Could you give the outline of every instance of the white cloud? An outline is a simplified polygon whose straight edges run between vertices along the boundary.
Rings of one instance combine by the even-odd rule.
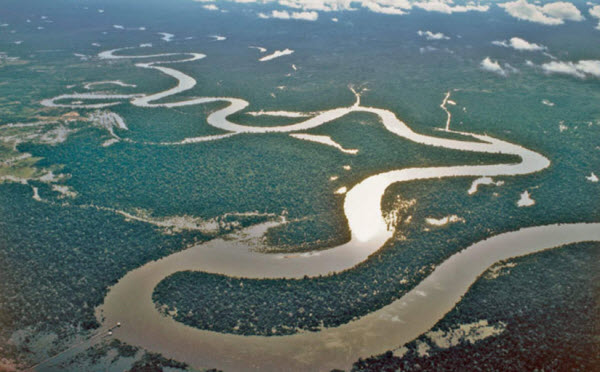
[[[161,40],[168,42],[172,41],[172,40],[175,35],[169,33],[163,32],[159,32],[156,34],[161,35]]]
[[[424,37],[428,40],[447,40],[451,38],[447,36],[440,32],[438,33],[434,33],[430,31],[424,31],[420,30],[416,33],[420,36]]]
[[[540,102],[543,104],[550,107],[556,106],[554,105],[556,104],[546,99],[544,99]]]
[[[249,46],[249,48],[255,49],[259,50],[260,53],[263,53],[267,51],[267,49],[263,47],[257,46]]]
[[[259,13],[258,16],[264,19],[272,18],[283,19],[290,19],[312,21],[316,21],[318,18],[318,13],[314,11],[294,12],[289,12],[285,10],[281,11],[273,10],[271,14]]]
[[[508,47],[506,48],[511,47],[510,43],[508,41],[504,40],[502,41],[492,41],[492,44],[497,46]]]
[[[122,29],[120,30],[124,29],[124,26],[120,25],[113,25],[113,28],[118,29]]]
[[[273,18],[286,19],[290,19],[291,17],[290,13],[289,13],[286,11],[280,11],[274,10],[271,15]]]
[[[540,51],[548,49],[545,46],[529,42],[521,38],[514,37],[509,40],[497,41],[493,41],[492,44],[499,46],[511,48],[522,51]]]
[[[314,11],[307,11],[303,12],[293,12],[292,14],[292,18],[294,19],[312,21],[316,21],[318,18],[318,13]]]
[[[355,10],[361,7],[377,13],[396,15],[402,15],[414,8],[418,8],[425,11],[438,12],[449,14],[459,12],[477,11],[482,12],[489,10],[489,5],[485,5],[477,4],[473,1],[469,1],[463,5],[455,5],[453,0],[228,0],[237,3],[257,3],[262,4],[271,3],[275,3],[283,7],[310,12],[318,11],[329,12],[334,11]],[[259,13],[260,18],[275,18],[268,14]],[[207,2],[212,0],[195,0],[193,1]]]
[[[572,3],[566,2],[555,2],[546,4],[542,8],[544,13],[551,17],[564,20],[577,21],[581,21],[585,19],[577,8]]]
[[[402,10],[402,8],[407,9],[404,3],[397,7],[395,6],[383,6],[376,1],[363,1],[361,5],[366,8],[376,13],[388,14],[395,15],[401,15],[406,14],[406,11]]]
[[[506,12],[515,18],[532,22],[548,25],[558,25],[563,24],[565,20],[576,21],[580,21],[584,19],[580,12],[572,3],[566,2],[555,2],[546,4],[542,6],[528,3],[527,0],[515,0],[515,1],[498,4],[500,7],[504,8]]]
[[[288,49],[287,49],[280,51],[279,49],[271,54],[270,54],[259,59],[260,62],[268,61],[270,60],[294,53],[294,50]]]
[[[287,0],[280,0],[279,3],[280,5],[292,8],[298,9],[302,8],[302,6],[296,2]]]
[[[589,14],[594,18],[600,19],[600,5],[595,5],[589,9]],[[596,27],[596,29],[600,30],[600,21]]]
[[[490,9],[488,5],[483,5],[471,3],[471,2],[466,5],[450,5],[454,2],[450,0],[428,0],[426,1],[422,1],[414,2],[413,5],[426,11],[438,12],[447,14],[468,12],[471,11],[485,12]]]
[[[600,60],[582,60],[577,62],[572,62],[554,61],[542,64],[542,68],[545,72],[570,75],[578,78],[583,79],[589,76],[593,77],[600,78]]]
[[[502,76],[507,76],[507,72],[502,68],[498,62],[498,61],[491,60],[490,57],[486,57],[480,64],[480,67],[484,70],[492,72]]]
[[[202,7],[208,10],[215,11],[220,9],[215,5],[213,4],[207,4]]]

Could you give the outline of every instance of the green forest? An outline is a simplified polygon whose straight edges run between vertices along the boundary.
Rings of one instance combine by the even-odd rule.
[[[48,332],[56,334],[55,347],[44,352],[50,353],[61,348],[78,332],[85,332],[100,326],[94,314],[94,308],[102,303],[108,288],[129,271],[149,261],[162,257],[208,238],[198,233],[184,233],[177,235],[166,235],[159,229],[141,222],[125,222],[122,217],[109,212],[37,202],[31,198],[31,187],[18,184],[0,184],[0,260],[7,269],[0,271],[0,340],[5,347],[2,352],[9,356],[21,358],[35,356],[36,350],[28,350],[28,341],[34,342],[37,334]],[[25,330],[27,336],[22,344],[16,345],[8,342],[14,331]]]
[[[28,366],[98,333],[104,319],[94,316],[110,287],[131,270],[187,248],[263,222],[285,217],[287,221],[268,231],[256,249],[266,254],[322,250],[348,241],[350,234],[343,208],[344,196],[334,192],[342,187],[350,188],[373,174],[404,168],[509,163],[520,161],[512,156],[463,152],[419,145],[392,134],[372,114],[354,113],[305,132],[329,137],[347,149],[359,149],[356,155],[345,154],[333,147],[296,139],[284,133],[238,134],[221,140],[176,146],[163,143],[224,133],[205,122],[223,103],[171,108],[136,107],[125,99],[106,109],[122,117],[128,128],[114,129],[119,141],[106,129],[88,118],[95,109],[43,107],[42,100],[71,93],[152,94],[173,88],[177,81],[161,72],[134,66],[154,59],[100,59],[99,51],[128,47],[130,55],[191,52],[207,54],[205,59],[169,66],[193,77],[198,85],[166,100],[175,102],[197,97],[237,97],[248,101],[250,106],[228,118],[235,123],[260,126],[285,125],[305,119],[251,115],[247,112],[279,110],[314,113],[355,103],[352,87],[361,92],[361,105],[391,110],[416,133],[472,141],[459,133],[441,132],[447,118],[439,103],[451,91],[452,130],[485,134],[523,146],[549,158],[552,166],[536,174],[493,178],[503,186],[482,185],[474,196],[466,193],[475,178],[436,179],[390,185],[381,202],[385,216],[394,216],[394,237],[360,265],[338,274],[297,280],[243,278],[189,271],[168,276],[155,288],[152,298],[158,311],[194,328],[238,335],[278,336],[339,326],[370,313],[402,297],[446,259],[475,242],[503,232],[534,225],[600,221],[599,184],[586,180],[592,171],[600,175],[599,137],[600,115],[598,80],[542,73],[543,62],[598,59],[596,20],[584,12],[585,20],[548,28],[511,18],[500,6],[479,15],[431,13],[419,8],[401,18],[367,11],[319,12],[321,18],[315,22],[258,18],[282,4],[240,4],[240,11],[215,2],[224,12],[210,12],[197,2],[148,0],[143,8],[135,1],[4,0],[0,18],[0,313],[0,357]],[[483,320],[505,327],[499,335],[442,349],[424,335],[409,344],[380,355],[364,356],[352,366],[356,371],[479,370],[598,370],[598,317],[598,243],[569,246],[510,261],[511,267],[495,266],[482,275],[458,305],[433,328],[446,334],[458,326]],[[110,368],[134,372],[194,370],[187,365],[108,336],[52,369],[76,372]],[[214,230],[163,227],[124,215],[163,221],[170,218],[192,218],[218,225]],[[543,51],[520,51],[492,44],[515,34],[544,45]],[[295,53],[263,64],[256,44],[273,51],[292,47]],[[480,63],[489,55],[510,73],[503,77],[483,70]],[[426,40],[416,32],[427,28],[449,35],[445,40]],[[457,215],[460,221],[437,227],[426,220]],[[536,204],[522,209],[515,203],[527,190]],[[103,84],[87,89],[86,82],[121,80],[126,86]],[[161,40],[159,32],[173,33],[173,41]],[[214,34],[228,37],[217,43]]]
[[[406,345],[402,356],[397,356],[391,351],[378,356],[362,359],[354,364],[352,371],[455,371],[460,370],[483,371],[595,371],[600,363],[599,325],[596,320],[600,315],[600,304],[597,299],[600,289],[597,265],[600,254],[598,243],[587,243],[568,246],[512,260],[515,266],[505,270],[498,278],[490,278],[491,270],[482,275],[456,307],[434,326],[432,330],[446,332],[463,324],[485,319],[492,324],[504,323],[507,327],[501,334],[473,343],[463,340],[456,347],[440,348],[425,335]],[[425,356],[418,351],[419,344],[427,344],[428,352]]]
[[[593,221],[597,214],[597,209],[578,194],[572,193],[568,199],[554,187],[546,186],[561,182],[552,177],[560,171],[555,168],[543,176],[531,176],[538,186],[533,194],[538,203],[528,208],[519,208],[516,204],[520,191],[532,182],[507,177],[503,186],[482,186],[476,195],[466,194],[472,179],[433,180],[394,185],[387,190],[382,202],[385,210],[392,207],[398,195],[404,200],[417,199],[416,204],[404,213],[412,216],[411,222],[398,225],[395,236],[380,250],[355,268],[336,275],[296,280],[273,279],[257,280],[234,278],[199,272],[179,272],[161,282],[155,289],[153,297],[158,307],[165,311],[177,309],[176,320],[199,328],[231,333],[267,335],[292,334],[300,330],[316,331],[321,327],[334,327],[378,309],[403,295],[430,273],[438,263],[475,242],[501,232],[514,230],[527,225],[533,220],[541,224]],[[427,225],[424,221],[426,217],[440,217],[457,214],[466,221],[439,227]],[[563,179],[565,183],[578,183],[581,190],[587,185],[578,180]],[[564,202],[576,208],[564,210]]]

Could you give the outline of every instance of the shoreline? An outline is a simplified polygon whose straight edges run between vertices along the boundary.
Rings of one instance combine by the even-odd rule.
[[[252,240],[262,236],[273,223],[266,223],[245,231],[251,236],[234,239],[217,239],[179,252],[131,271],[109,290],[104,303],[96,309],[97,318],[109,325],[120,321],[124,326],[115,331],[115,336],[124,341],[193,365],[231,370],[280,370],[283,364],[290,370],[347,368],[360,357],[377,354],[402,345],[430,329],[441,317],[451,309],[482,272],[497,261],[587,239],[600,240],[600,224],[575,224],[532,227],[498,235],[476,243],[446,259],[424,280],[398,300],[356,320],[337,327],[285,336],[243,336],[205,331],[184,325],[160,314],[152,301],[152,294],[156,285],[166,277],[176,272],[188,270],[251,278],[286,278],[313,277],[348,270],[366,260],[393,236],[382,214],[381,199],[388,187],[394,183],[437,178],[511,176],[535,173],[549,167],[550,161],[542,155],[518,145],[485,135],[458,132],[449,130],[451,116],[445,105],[451,95],[448,91],[441,106],[447,113],[446,131],[470,136],[481,142],[474,142],[427,136],[413,131],[390,110],[362,106],[359,94],[351,88],[356,98],[354,105],[318,112],[301,122],[284,126],[256,127],[229,122],[228,117],[245,109],[250,104],[243,99],[228,97],[202,97],[167,103],[154,102],[191,89],[197,84],[195,79],[175,69],[156,65],[196,61],[205,57],[199,53],[170,53],[136,56],[114,55],[121,48],[102,52],[98,56],[102,59],[151,58],[180,55],[191,56],[180,60],[137,63],[137,67],[157,70],[177,80],[177,86],[158,93],[123,95],[67,94],[42,101],[44,105],[63,106],[54,102],[63,99],[125,99],[139,107],[179,107],[215,102],[229,102],[228,106],[211,113],[207,119],[209,125],[227,131],[222,135],[212,136],[210,140],[240,133],[286,133],[304,131],[315,128],[354,112],[365,112],[377,116],[386,130],[397,136],[423,145],[470,152],[516,155],[522,159],[517,163],[398,169],[370,176],[354,186],[345,194],[344,209],[351,235],[351,240],[338,246],[299,255],[265,254],[252,250]],[[111,102],[102,104],[63,105],[70,107],[90,108],[121,103]],[[182,143],[199,142],[201,138],[185,138]],[[532,240],[525,246],[522,241]]]

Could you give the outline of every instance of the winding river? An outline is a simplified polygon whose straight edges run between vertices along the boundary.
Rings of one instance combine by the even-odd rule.
[[[278,224],[273,222],[251,228],[231,238],[210,241],[147,264],[126,274],[107,294],[104,304],[97,309],[97,316],[107,328],[121,321],[123,326],[115,330],[115,336],[125,342],[140,346],[198,367],[214,367],[230,371],[244,370],[283,371],[330,370],[334,368],[349,368],[358,358],[380,353],[405,344],[427,331],[453,307],[482,272],[497,261],[580,241],[600,241],[600,224],[574,224],[531,227],[498,235],[472,245],[444,261],[419,285],[399,299],[381,309],[339,327],[285,336],[243,336],[206,331],[186,326],[160,314],[152,301],[152,293],[157,284],[166,277],[179,271],[194,270],[247,278],[288,278],[311,277],[345,271],[364,261],[393,235],[382,215],[381,199],[386,189],[393,183],[447,177],[515,176],[538,172],[549,166],[551,162],[542,155],[518,145],[481,134],[461,133],[474,137],[478,142],[456,140],[429,136],[414,132],[391,111],[361,105],[359,94],[355,92],[356,101],[353,105],[320,112],[301,122],[285,126],[255,127],[230,122],[227,117],[248,107],[248,102],[238,98],[222,97],[201,97],[173,102],[162,102],[167,98],[194,87],[197,83],[193,78],[175,69],[161,65],[197,61],[205,56],[199,53],[173,53],[137,56],[124,56],[116,53],[130,48],[122,48],[99,53],[100,59],[157,58],[185,55],[184,59],[135,64],[141,68],[154,69],[177,80],[176,87],[154,94],[111,95],[88,93],[66,94],[42,101],[42,105],[77,108],[101,108],[119,104],[124,100],[141,107],[176,107],[224,101],[228,106],[209,114],[207,123],[226,132],[222,135],[188,138],[178,144],[215,140],[241,133],[297,132],[320,126],[354,112],[365,112],[377,116],[385,128],[394,135],[424,145],[481,153],[497,153],[515,155],[522,159],[518,163],[399,169],[370,176],[351,188],[345,196],[344,210],[351,232],[351,239],[347,243],[322,251],[303,254],[263,254],[251,249],[267,229]],[[114,100],[100,103],[59,103],[71,99],[84,100]]]

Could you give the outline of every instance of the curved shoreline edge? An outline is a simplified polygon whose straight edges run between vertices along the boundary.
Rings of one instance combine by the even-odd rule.
[[[162,279],[178,271],[192,270],[254,278],[273,277],[302,277],[305,272],[312,276],[319,274],[318,262],[331,262],[323,257],[314,260],[297,254],[298,261],[305,260],[303,265],[279,265],[285,261],[273,255],[248,252],[248,242],[243,240],[215,240],[149,263],[128,273],[110,290],[103,305],[97,309],[97,315],[105,317],[104,324],[109,325],[120,321],[124,326],[115,330],[115,336],[124,341],[193,365],[233,371],[293,371],[347,369],[360,357],[375,355],[406,344],[429,330],[453,308],[483,272],[497,262],[577,242],[600,241],[600,222],[529,227],[497,235],[476,243],[450,257],[438,266],[431,274],[398,300],[359,319],[334,328],[326,328],[318,332],[307,332],[286,336],[242,336],[202,330],[185,325],[159,313],[152,299],[153,290]],[[257,226],[252,233],[256,238],[276,223]],[[319,265],[322,272],[329,268]]]
[[[178,271],[193,270],[249,278],[292,278],[330,274],[350,269],[366,259],[393,236],[382,216],[380,202],[385,190],[393,183],[436,178],[453,177],[513,176],[538,172],[549,166],[551,162],[542,155],[520,146],[485,135],[450,131],[448,122],[445,131],[469,135],[482,142],[472,142],[433,137],[414,132],[391,111],[360,105],[360,95],[355,92],[356,101],[353,105],[320,112],[299,123],[272,127],[253,127],[230,122],[227,117],[243,110],[250,104],[243,99],[227,97],[200,97],[177,102],[158,103],[154,102],[193,88],[197,84],[195,79],[175,69],[157,65],[195,61],[205,57],[199,53],[170,53],[136,56],[123,56],[114,54],[129,47],[99,53],[100,59],[153,58],[181,55],[190,56],[180,60],[137,63],[137,67],[157,70],[177,80],[175,87],[153,94],[103,95],[90,93],[65,94],[40,102],[46,106],[77,108],[100,108],[118,105],[121,101],[92,104],[61,104],[55,102],[67,99],[92,100],[126,100],[138,107],[176,107],[227,101],[229,105],[210,114],[207,119],[208,124],[225,131],[223,135],[187,138],[177,144],[192,143],[219,139],[240,133],[296,132],[311,129],[340,118],[352,112],[366,112],[376,115],[387,130],[399,137],[425,145],[463,151],[517,155],[522,161],[514,164],[476,165],[400,169],[370,176],[353,187],[345,196],[344,209],[352,235],[349,242],[323,251],[293,255],[256,253],[250,250],[252,238],[260,236],[277,223],[267,223],[248,230],[251,238],[239,237],[235,240],[217,239],[174,254],[131,271],[109,290],[103,305],[97,308],[97,317],[107,325],[121,322],[123,326],[115,331],[115,336],[124,341],[194,365],[231,370],[329,370],[333,368],[347,368],[360,357],[377,354],[404,344],[428,330],[452,308],[482,272],[495,262],[571,243],[600,240],[600,224],[588,223],[531,227],[512,232],[500,234],[474,244],[444,261],[424,280],[398,300],[357,320],[337,327],[286,336],[241,336],[201,330],[184,325],[160,314],[152,302],[152,293],[156,285],[166,277]]]

